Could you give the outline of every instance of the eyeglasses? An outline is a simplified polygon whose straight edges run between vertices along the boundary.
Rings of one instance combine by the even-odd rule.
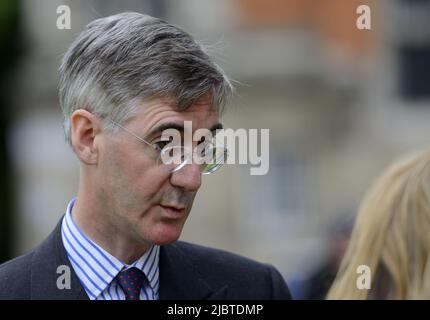
[[[166,167],[171,173],[178,171],[183,168],[186,164],[190,164],[194,159],[194,162],[200,165],[201,174],[212,174],[221,168],[228,158],[228,150],[224,147],[219,145],[213,141],[205,141],[198,144],[194,151],[186,150],[189,149],[181,145],[167,145],[171,141],[163,140],[151,143],[140,137],[135,133],[116,122],[110,119],[108,119],[111,123],[115,125],[148,146],[154,155],[157,165]]]

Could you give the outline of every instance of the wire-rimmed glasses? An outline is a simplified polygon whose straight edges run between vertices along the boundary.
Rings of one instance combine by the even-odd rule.
[[[210,174],[215,172],[221,168],[226,161],[228,156],[228,150],[224,147],[219,145],[213,141],[204,141],[197,145],[194,150],[190,150],[182,145],[170,145],[169,141],[163,140],[151,143],[136,134],[113,120],[109,119],[110,122],[148,146],[149,146],[156,158],[156,162],[158,166],[165,165],[171,173],[178,171],[184,167],[184,166],[193,162],[200,165],[201,174]]]

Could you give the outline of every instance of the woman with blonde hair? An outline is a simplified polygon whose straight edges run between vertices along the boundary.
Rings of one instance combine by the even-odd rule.
[[[430,299],[430,150],[411,155],[392,165],[374,184],[365,197],[361,205],[351,237],[350,243],[335,280],[328,294],[327,299]],[[360,276],[356,269],[361,265],[368,266],[371,273],[370,289],[357,288],[357,280]]]

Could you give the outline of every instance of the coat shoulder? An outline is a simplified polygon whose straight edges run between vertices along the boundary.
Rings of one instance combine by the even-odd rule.
[[[182,241],[179,241],[175,244],[180,251],[200,266],[204,266],[210,269],[216,268],[227,269],[233,272],[243,271],[243,269],[249,269],[255,272],[263,272],[267,269],[267,265],[237,254],[220,249],[213,248]]]
[[[227,251],[194,244],[182,241],[179,241],[174,244],[193,264],[195,268],[209,283],[216,284],[224,283],[231,289],[235,289],[236,292],[248,292],[250,296],[247,298],[270,299],[291,299],[291,295],[283,277],[277,269],[269,264],[258,262],[249,258],[233,253]],[[252,294],[256,294],[255,298]]]
[[[0,265],[0,300],[21,299],[30,299],[31,268],[34,251],[30,252],[20,256],[8,261]]]

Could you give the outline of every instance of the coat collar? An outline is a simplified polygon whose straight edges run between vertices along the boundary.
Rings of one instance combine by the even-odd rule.
[[[62,218],[51,234],[35,251],[32,258],[31,279],[31,299],[44,299],[67,300],[88,300],[89,298],[79,280],[70,263],[63,245],[61,237],[61,228]],[[70,289],[59,289],[57,286],[57,279],[62,275],[56,272],[59,266],[67,266],[70,271]]]

